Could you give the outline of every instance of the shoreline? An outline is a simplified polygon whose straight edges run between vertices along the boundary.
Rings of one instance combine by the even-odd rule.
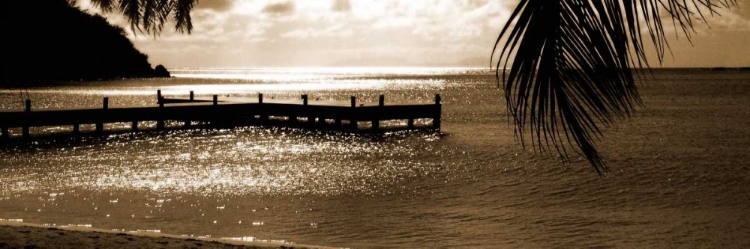
[[[134,248],[301,248],[322,249],[337,248],[331,247],[299,244],[284,242],[256,241],[252,237],[248,237],[248,241],[224,238],[208,238],[188,237],[152,232],[127,232],[86,227],[65,226],[65,227],[41,225],[16,221],[0,220],[0,248],[121,248],[125,247]]]

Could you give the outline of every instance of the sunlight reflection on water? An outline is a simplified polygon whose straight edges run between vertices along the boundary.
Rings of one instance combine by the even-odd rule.
[[[105,191],[142,189],[161,192],[202,194],[207,195],[282,194],[335,194],[343,191],[368,192],[376,191],[378,185],[391,183],[393,179],[431,172],[435,167],[408,158],[415,153],[415,148],[400,145],[399,140],[408,138],[395,136],[384,141],[378,141],[367,137],[305,132],[297,130],[273,130],[258,128],[196,132],[182,131],[155,136],[140,136],[128,140],[128,135],[114,135],[96,145],[87,145],[36,152],[35,157],[27,157],[23,153],[9,156],[5,162],[21,166],[2,176],[3,186],[13,186],[13,192],[31,191],[51,184],[47,179],[35,179],[36,165],[61,165],[54,176],[55,185],[60,188],[76,188]],[[428,147],[436,134],[427,134],[422,138]]]

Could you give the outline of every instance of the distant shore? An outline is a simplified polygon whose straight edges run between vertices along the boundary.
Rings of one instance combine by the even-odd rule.
[[[227,239],[195,238],[158,233],[146,232],[122,232],[84,227],[57,227],[10,221],[0,221],[0,248],[333,248],[327,247],[294,244],[288,243],[256,241],[247,241]]]

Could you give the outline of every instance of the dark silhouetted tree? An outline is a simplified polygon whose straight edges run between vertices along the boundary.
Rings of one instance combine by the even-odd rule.
[[[7,83],[13,83],[29,81],[55,81],[86,80],[143,77],[157,76],[148,61],[148,57],[137,50],[126,36],[126,32],[121,28],[111,25],[101,16],[88,14],[73,6],[66,0],[25,0],[23,1],[0,1],[0,30],[3,34],[0,40],[0,81]]]

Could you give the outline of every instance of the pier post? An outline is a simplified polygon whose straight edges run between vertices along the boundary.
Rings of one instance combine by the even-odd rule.
[[[307,119],[307,124],[311,126],[315,124],[315,121],[316,117],[314,116],[308,116]],[[308,96],[307,94],[303,94],[301,97],[303,100],[303,106],[308,106]]]
[[[162,95],[161,90],[157,90],[157,102],[159,106],[160,107],[164,107],[164,99]]]
[[[100,134],[103,133],[103,123],[101,122],[97,122],[96,125],[96,133]],[[106,111],[108,108],[108,97],[104,97],[102,107],[103,105],[103,111]]]
[[[131,128],[132,131],[138,131],[139,127],[138,129],[139,122],[137,121],[132,121]]]
[[[2,127],[3,128],[0,128],[1,133],[2,131],[2,139],[5,139],[6,140],[10,138],[9,130],[10,129],[6,127]]]
[[[80,124],[76,124],[74,125],[73,126],[73,131],[72,131],[74,136],[77,138],[78,137],[80,137]]]
[[[415,128],[414,125],[414,120],[415,119],[412,118],[408,119],[408,123],[407,125],[408,129],[413,130]]]
[[[29,126],[26,126],[22,127],[22,135],[24,139],[26,139],[30,138],[30,135]]]
[[[382,109],[380,109],[376,112],[378,113],[372,121],[372,129],[376,131],[378,131],[380,127],[380,121],[378,116],[381,116],[379,115],[382,111]],[[379,107],[384,107],[385,105],[385,97],[382,93],[379,97]]]
[[[433,117],[433,128],[439,130],[440,130],[441,126],[441,108],[442,110],[441,102],[441,98],[440,94],[436,94],[435,97],[435,101],[436,111]]]
[[[218,117],[220,116],[215,110],[212,115],[212,118],[210,122],[212,127],[216,129],[217,127],[218,129]],[[212,97],[212,105],[215,107],[219,106],[218,105],[218,95],[214,94]]]
[[[156,129],[160,131],[164,129],[165,127],[165,122],[161,117],[157,120]],[[161,95],[161,90],[159,90],[159,100],[160,116],[163,112],[164,105],[163,101],[163,97]]]
[[[191,120],[187,119],[185,120],[184,121],[184,128],[188,129],[192,127],[192,125]],[[195,100],[194,97],[194,91],[191,90],[189,93],[189,98],[190,102],[193,102]]]
[[[265,112],[264,108],[260,108],[260,112],[259,117],[261,123],[266,123],[268,120],[268,116]],[[258,93],[258,100],[259,104],[263,104],[264,98],[264,97],[263,93]],[[290,118],[291,120],[291,117]]]
[[[26,139],[30,138],[29,126],[27,124],[22,127],[22,135],[24,139]],[[30,114],[31,112],[31,101],[30,99],[26,99],[25,102],[25,113]],[[29,118],[27,116],[26,121],[28,124]]]
[[[359,128],[358,127],[357,120],[351,116],[350,117],[350,124],[351,128],[355,130]],[[351,96],[350,99],[351,104],[351,108],[356,108],[356,98],[355,96]],[[354,115],[354,112],[352,112],[352,115]]]
[[[308,119],[308,125],[312,126],[313,125],[315,124],[316,118],[315,116],[309,116]]]

